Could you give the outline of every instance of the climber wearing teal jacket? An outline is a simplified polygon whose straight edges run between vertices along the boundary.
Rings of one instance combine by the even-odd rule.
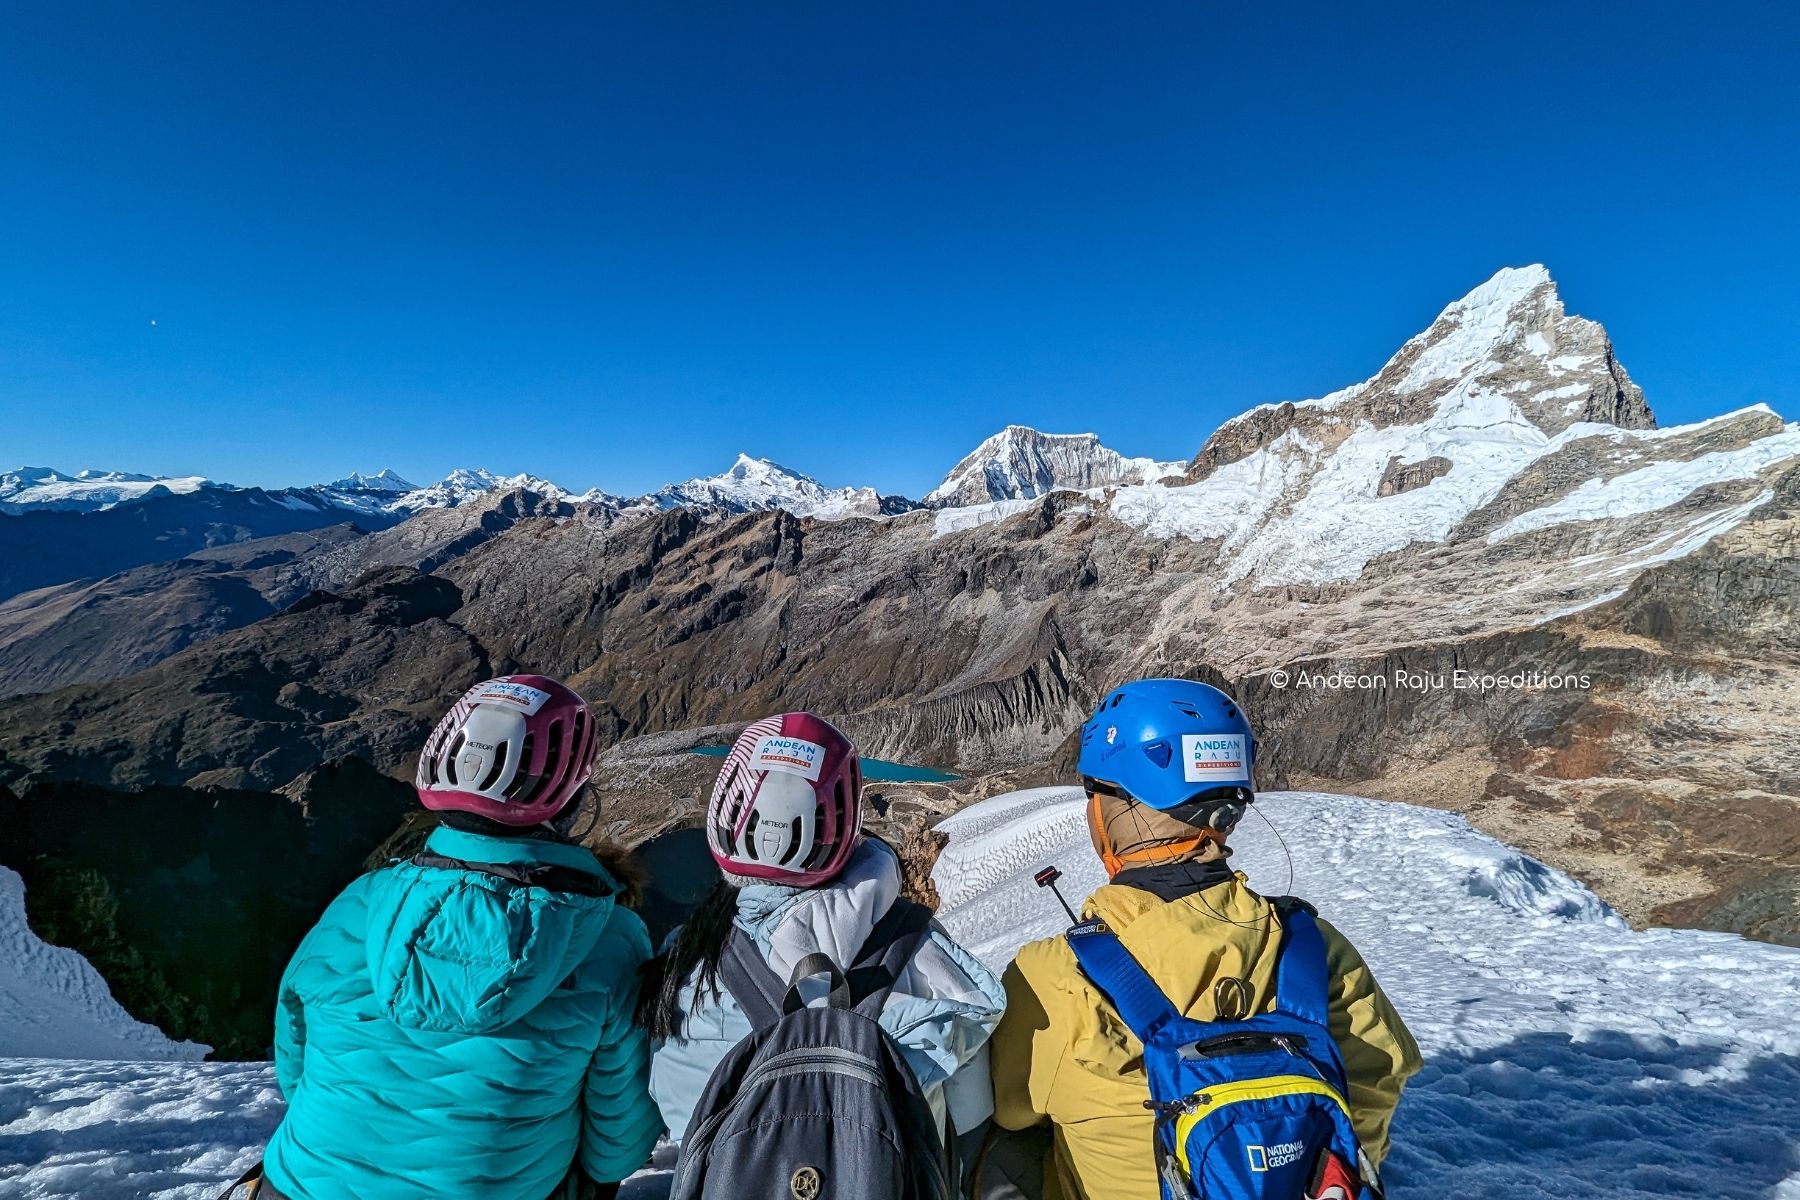
[[[663,1125],[648,1092],[648,1046],[633,1020],[639,970],[651,952],[644,924],[618,901],[620,882],[589,850],[561,836],[548,824],[592,771],[592,723],[572,692],[542,677],[516,676],[472,688],[433,736],[419,767],[420,797],[444,819],[415,858],[363,875],[338,896],[302,943],[283,977],[276,1019],[276,1073],[289,1110],[265,1151],[261,1196],[300,1200],[539,1200],[580,1190],[603,1195],[646,1162]],[[561,713],[562,729],[535,719]],[[538,763],[547,751],[574,761]]]

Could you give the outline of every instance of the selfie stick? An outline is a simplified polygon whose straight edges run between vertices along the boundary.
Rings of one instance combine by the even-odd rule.
[[[1079,919],[1074,911],[1069,905],[1056,885],[1056,881],[1061,878],[1061,872],[1052,864],[1037,872],[1034,878],[1038,886],[1050,888],[1068,915],[1072,924],[1080,924]]]

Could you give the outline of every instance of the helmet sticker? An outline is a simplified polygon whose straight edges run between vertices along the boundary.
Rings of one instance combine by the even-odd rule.
[[[526,685],[498,678],[479,685],[465,698],[472,704],[490,703],[501,704],[519,709],[527,716],[536,715],[551,698],[551,693]]]
[[[818,782],[824,765],[825,748],[815,743],[795,737],[772,735],[759,738],[750,757],[749,768],[758,771],[778,771],[801,776],[811,782]]]
[[[1183,734],[1181,738],[1184,776],[1187,783],[1236,783],[1248,780],[1248,769],[1245,734]]]

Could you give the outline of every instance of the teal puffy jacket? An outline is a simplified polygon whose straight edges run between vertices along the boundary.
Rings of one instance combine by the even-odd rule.
[[[265,1152],[265,1172],[275,1187],[295,1200],[545,1200],[577,1159],[587,1176],[602,1183],[620,1180],[645,1163],[662,1128],[647,1088],[648,1046],[633,1020],[639,967],[651,954],[644,923],[609,897],[525,887],[491,873],[405,863],[359,877],[333,902],[298,949],[283,978],[276,1018],[276,1070],[289,1110]],[[426,844],[432,855],[474,863],[571,868],[597,876],[610,891],[618,885],[586,848],[544,840],[496,838],[440,827]]]

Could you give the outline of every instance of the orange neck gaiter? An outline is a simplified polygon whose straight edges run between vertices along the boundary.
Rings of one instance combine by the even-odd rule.
[[[1090,792],[1087,814],[1091,840],[1110,878],[1130,867],[1162,865],[1196,858],[1210,845],[1225,846],[1224,837],[1211,828],[1191,826],[1140,802]]]

